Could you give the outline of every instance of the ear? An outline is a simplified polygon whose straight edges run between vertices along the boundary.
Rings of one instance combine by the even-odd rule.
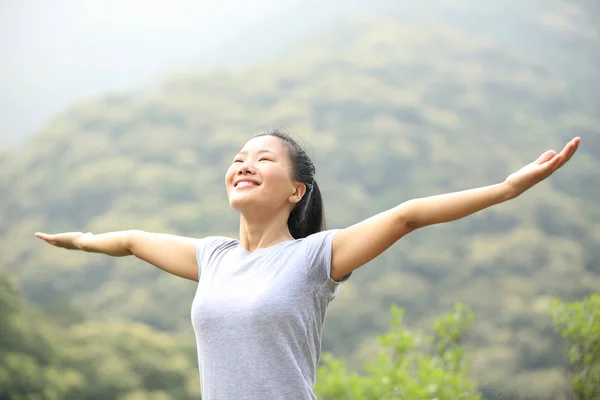
[[[302,198],[305,194],[307,189],[305,184],[300,182],[294,182],[294,192],[289,196],[288,201],[293,204],[296,204],[300,202]]]

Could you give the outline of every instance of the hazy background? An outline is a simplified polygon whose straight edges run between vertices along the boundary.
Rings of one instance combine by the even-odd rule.
[[[32,239],[34,231],[108,231],[137,228],[199,237],[214,234],[237,235],[237,215],[228,208],[221,180],[233,153],[250,134],[279,125],[298,133],[314,154],[330,227],[343,227],[411,198],[495,183],[551,147],[557,149],[574,136],[582,136],[582,147],[566,169],[522,198],[450,225],[414,233],[353,276],[333,304],[325,328],[324,349],[342,358],[356,371],[374,355],[373,338],[390,327],[389,306],[395,303],[406,309],[406,326],[421,332],[459,300],[476,310],[476,319],[466,344],[473,363],[472,374],[486,399],[502,390],[505,398],[560,398],[568,384],[568,365],[548,312],[552,299],[579,300],[600,288],[600,77],[599,4],[595,1],[546,0],[487,2],[468,0],[281,1],[101,1],[0,1],[0,285],[0,314],[9,328],[0,335],[1,370],[19,390],[37,394],[50,387],[57,398],[187,399],[197,395],[198,379],[189,309],[196,285],[164,274],[138,261],[59,251]]]
[[[3,144],[17,144],[40,127],[54,114],[67,107],[75,101],[107,92],[136,89],[150,85],[167,74],[183,68],[195,68],[217,65],[228,57],[225,52],[217,60],[214,54],[241,35],[289,9],[290,3],[272,0],[242,1],[236,0],[204,1],[175,0],[168,2],[132,0],[122,1],[83,2],[72,0],[55,0],[48,2],[6,0],[0,6],[0,40],[1,56],[0,139]],[[270,47],[272,40],[263,36],[265,47]],[[242,45],[228,51],[244,51]]]
[[[552,6],[553,1],[536,0],[525,2],[510,0],[503,2],[470,2],[468,9],[452,9],[453,1],[431,2],[347,1],[334,0],[324,3],[314,0],[259,0],[247,1],[231,0],[213,1],[171,0],[167,6],[164,2],[133,0],[84,3],[73,0],[54,0],[50,2],[4,0],[0,6],[0,45],[2,60],[0,69],[0,145],[15,145],[41,127],[51,116],[78,100],[112,91],[133,90],[153,85],[166,75],[184,69],[203,69],[227,66],[243,66],[277,54],[316,32],[344,20],[372,14],[393,15],[409,20],[441,20],[547,56],[555,65],[547,65],[551,69],[568,69],[570,65],[592,56],[583,50],[566,57],[556,51],[556,40],[567,42],[562,45],[580,45],[573,37],[561,39],[535,28],[525,16],[541,7]],[[568,31],[576,30],[578,36],[589,39],[597,35],[597,4],[583,0],[570,3],[583,4],[596,12],[579,15],[574,22],[568,11],[539,22],[557,26]]]

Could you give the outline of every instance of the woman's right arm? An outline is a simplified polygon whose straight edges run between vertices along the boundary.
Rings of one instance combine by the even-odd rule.
[[[80,250],[88,252],[99,253],[117,257],[132,255],[174,275],[196,281],[198,280],[198,268],[196,258],[196,249],[199,239],[190,238],[167,234],[146,232],[139,230],[128,230],[99,234],[95,235],[91,233],[73,232],[54,234],[36,233],[35,236],[55,246],[73,250]]]

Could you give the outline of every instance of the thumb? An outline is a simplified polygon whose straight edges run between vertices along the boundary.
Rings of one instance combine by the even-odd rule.
[[[551,160],[557,154],[556,151],[552,150],[549,150],[545,152],[534,162],[539,165],[540,165],[545,163]]]

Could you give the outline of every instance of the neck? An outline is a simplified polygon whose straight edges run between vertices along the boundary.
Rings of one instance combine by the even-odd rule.
[[[294,240],[287,226],[287,220],[289,213],[285,209],[280,212],[268,215],[257,213],[242,213],[240,219],[240,245],[247,250],[251,252],[259,248],[263,248],[271,246],[287,240]]]

